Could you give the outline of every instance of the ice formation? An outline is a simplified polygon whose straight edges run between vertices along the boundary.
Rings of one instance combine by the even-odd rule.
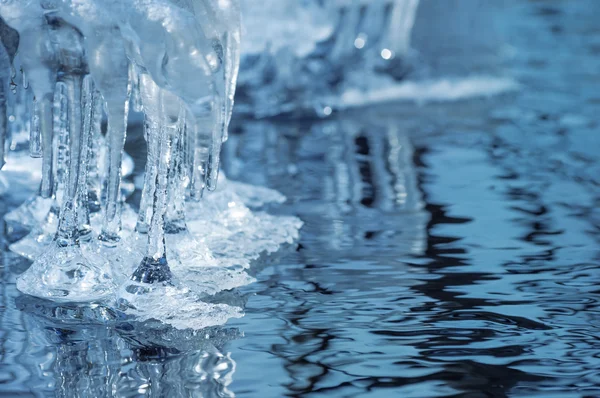
[[[514,90],[517,86],[513,80],[496,72],[491,65],[499,60],[489,54],[498,53],[500,46],[497,29],[493,15],[502,2],[491,0],[460,1],[414,0],[313,0],[286,2],[275,0],[241,0],[245,39],[240,77],[238,109],[259,117],[267,117],[280,114],[329,116],[335,110],[390,101],[441,101],[492,95],[501,92]],[[490,47],[485,56],[481,57],[482,43]],[[478,58],[486,58],[486,67],[480,67]],[[468,77],[457,72],[460,68],[469,70]],[[454,94],[455,87],[461,94]]]
[[[23,293],[60,302],[113,301],[120,309],[141,319],[157,318],[178,327],[206,327],[240,314],[240,309],[229,305],[202,302],[202,297],[249,283],[253,279],[244,272],[250,261],[264,251],[273,251],[283,243],[293,243],[301,223],[293,217],[273,219],[268,214],[251,212],[234,190],[227,188],[200,201],[205,190],[214,191],[219,177],[219,157],[231,117],[240,57],[240,11],[236,0],[0,0],[0,147],[3,151],[10,130],[29,131],[29,150],[31,157],[42,159],[41,185],[37,193],[10,216],[32,230],[24,239],[13,244],[10,249],[35,261],[19,278],[16,285]],[[147,159],[140,205],[137,215],[126,203],[122,181],[125,166],[124,149],[130,103],[135,112],[143,112]],[[261,201],[244,186],[240,191],[250,205]],[[268,191],[266,200],[280,201],[281,197]],[[6,115],[16,119],[9,124]]]
[[[263,1],[241,0],[246,41],[253,44],[244,46],[240,79],[243,110],[263,117],[282,112],[293,113],[300,109],[313,109],[319,116],[328,116],[333,108],[339,107],[338,95],[348,87],[366,89],[391,83],[382,72],[386,69],[403,69],[400,64],[410,52],[410,35],[420,0],[336,0],[323,2],[317,0],[286,2],[271,0]]]

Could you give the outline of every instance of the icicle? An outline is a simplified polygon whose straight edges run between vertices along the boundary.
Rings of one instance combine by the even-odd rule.
[[[129,76],[131,88],[131,97],[132,107],[135,112],[141,112],[143,111],[142,107],[142,103],[140,89],[140,76],[135,66],[132,62],[129,67]]]
[[[100,154],[104,149],[105,143],[105,139],[102,135],[101,127],[103,114],[102,105],[102,98],[100,93],[96,88],[92,96],[91,133],[90,149],[89,158],[88,189],[88,200],[90,212],[94,213],[101,210],[101,188],[102,184],[101,180],[100,161],[101,163]]]
[[[55,159],[53,168],[54,172],[55,183],[60,183],[65,184],[68,176],[69,142],[68,111],[67,87],[64,82],[57,82],[56,87],[53,104],[54,111],[53,114],[53,133],[55,142],[56,152],[54,157]]]
[[[156,146],[150,144],[150,140],[155,138],[150,136],[150,133],[158,128],[158,123],[155,116],[158,112],[158,108],[148,99],[143,103],[144,111],[144,135],[148,143],[148,152],[144,178],[144,182],[138,215],[136,230],[139,233],[146,234],[148,231],[153,209],[152,202],[154,196],[155,184],[157,173],[157,167],[156,162],[149,160],[154,159],[159,155],[155,152]],[[141,92],[141,85],[153,87],[150,77],[144,74],[140,76],[140,94]]]
[[[190,131],[189,118],[186,107],[182,104],[181,107],[182,115],[179,121],[179,125],[181,129],[181,134],[183,147],[182,150],[183,153],[182,166],[185,170],[186,186],[185,196],[189,195],[189,190],[191,183],[191,178],[193,171],[193,164],[194,134]]]
[[[159,164],[156,185],[153,214],[148,237],[148,247],[145,258],[142,261],[141,267],[135,272],[132,278],[139,282],[151,283],[158,282],[168,282],[171,278],[171,272],[168,266],[166,254],[166,245],[164,231],[164,217],[167,199],[167,165],[164,161]],[[161,157],[165,156],[169,156],[169,146],[167,136],[162,133],[158,138]]]
[[[93,106],[95,90],[92,77],[88,75],[83,78],[81,99],[83,108],[80,149],[79,161],[80,165],[77,182],[77,201],[76,205],[77,211],[77,236],[79,241],[88,241],[91,239],[92,231],[90,223],[88,184],[90,141],[92,138],[92,128]]]
[[[169,136],[162,125],[159,130],[152,133],[159,136],[152,140],[152,145],[157,145],[158,153],[158,158],[154,160],[158,163],[155,193],[153,202],[153,213],[149,233],[148,246],[146,256],[151,258],[155,261],[161,261],[166,258],[166,250],[164,234],[164,217],[167,206],[168,171],[168,167],[171,160],[171,149],[169,140]]]
[[[191,176],[190,197],[194,200],[199,200],[202,196],[204,189],[206,188],[211,191],[216,190],[219,170],[220,153],[223,141],[226,125],[225,121],[226,113],[222,88],[217,84],[213,84],[211,88],[212,101],[207,110],[200,107],[196,107],[194,113],[195,126],[194,151],[193,170]]]
[[[176,123],[167,123],[166,130],[172,141],[172,150],[171,163],[169,167],[169,188],[168,192],[169,202],[167,207],[165,229],[166,233],[179,233],[187,230],[185,218],[185,195],[188,179],[188,171],[186,167],[186,160],[185,113],[185,108],[182,106],[178,106],[179,112]]]
[[[42,180],[40,194],[42,198],[50,198],[55,195],[54,188],[55,184],[53,166],[54,162],[53,143],[55,135],[54,130],[59,125],[54,122],[53,110],[56,110],[57,118],[61,110],[53,107],[60,105],[55,103],[55,100],[61,101],[63,87],[58,87],[56,83],[58,68],[57,58],[54,52],[56,43],[53,39],[56,32],[45,23],[37,32],[28,30],[21,36],[21,44],[26,46],[18,51],[25,51],[21,59],[24,69],[23,74],[24,84],[31,85],[31,95],[34,101],[31,101],[29,95],[24,96],[26,105],[31,105],[30,142],[30,155],[43,158],[42,163]],[[47,51],[34,51],[39,48],[45,48]],[[63,112],[66,116],[66,108]]]
[[[145,132],[148,142],[147,173],[149,165],[152,165],[154,178],[147,178],[145,188],[147,205],[153,207],[148,232],[148,241],[145,256],[141,263],[131,277],[132,281],[147,283],[166,282],[171,279],[171,272],[168,266],[166,252],[166,245],[164,231],[165,213],[167,205],[168,169],[171,158],[171,149],[169,139],[164,128],[164,119],[162,102],[164,97],[160,90],[148,75],[142,75],[140,81],[141,85],[142,101],[146,121],[145,126]]]
[[[7,136],[8,127],[7,118],[7,99],[5,89],[5,83],[2,81],[0,81],[0,169],[4,166],[5,162],[5,148]]]
[[[53,137],[54,133],[53,118],[53,108],[54,104],[52,99],[52,95],[45,96],[38,105],[39,130],[41,135],[42,147],[42,180],[40,194],[43,198],[51,198],[54,194],[54,181],[53,168],[52,166],[54,161],[53,146]]]
[[[4,154],[8,131],[8,114],[7,116],[8,109],[7,102],[8,104],[7,91],[11,62],[9,54],[2,43],[0,43],[0,168],[3,168],[5,155]],[[0,18],[0,38],[3,42],[6,38],[1,36],[8,27],[7,27]]]
[[[76,204],[77,184],[80,178],[79,174],[81,170],[82,140],[82,111],[81,107],[82,103],[82,77],[77,75],[72,75],[65,78],[65,85],[67,90],[69,142],[69,155],[66,190],[57,233],[57,241],[60,246],[71,246],[78,245],[77,234]]]
[[[42,136],[40,124],[40,105],[35,97],[33,101],[33,106],[31,112],[31,124],[30,128],[29,149],[30,156],[33,158],[38,158],[42,157]]]
[[[240,51],[240,8],[237,0],[226,3],[215,3],[212,18],[220,34],[219,45],[212,44],[221,61],[221,75],[215,85],[217,89],[213,105],[216,118],[214,126],[212,142],[209,154],[206,187],[213,192],[217,185],[219,169],[221,146],[228,138],[228,129],[233,110],[234,97],[239,69]],[[226,20],[229,24],[229,29],[223,29],[218,19]]]
[[[201,199],[206,185],[208,153],[208,149],[210,145],[210,141],[205,134],[202,134],[203,126],[197,123],[191,127],[194,129],[193,148],[192,175],[191,173],[190,198],[193,200],[197,201]]]
[[[117,62],[121,69],[113,67],[110,82],[100,78],[98,82],[103,93],[106,104],[106,110],[108,119],[107,140],[107,164],[108,168],[105,186],[106,193],[103,197],[105,201],[103,226],[99,239],[110,244],[114,244],[119,241],[121,228],[121,197],[120,188],[122,171],[121,170],[126,134],[131,89],[136,83],[132,80],[131,69],[127,63],[127,59],[123,50],[121,59]],[[115,59],[118,55],[112,54]]]
[[[144,109],[144,135],[148,144],[148,149],[147,160],[145,169],[144,182],[140,203],[140,208],[138,214],[138,218],[135,230],[139,233],[146,234],[148,233],[150,221],[152,217],[153,208],[152,203],[155,193],[155,183],[157,176],[157,167],[156,162],[149,160],[155,158],[159,155],[153,151],[157,150],[155,145],[150,145],[150,142],[155,138],[150,136],[150,132],[158,128],[156,120],[151,116],[152,110],[148,110]],[[150,79],[146,75],[142,75],[140,80],[145,81]],[[145,107],[151,107],[147,100],[143,105]]]
[[[225,18],[230,24],[229,30],[225,31],[223,37],[223,46],[225,50],[224,65],[225,69],[226,99],[226,116],[225,129],[222,142],[228,141],[228,132],[229,124],[231,120],[233,111],[234,100],[237,84],[241,53],[241,23],[240,6],[239,1],[236,0],[231,2],[227,8],[220,10],[225,14]]]
[[[28,88],[29,90],[29,81],[27,78],[27,76],[24,70],[21,69],[22,77],[22,87],[27,90]]]
[[[208,190],[213,191],[216,189],[217,185],[220,161],[220,154],[226,127],[226,108],[224,104],[224,98],[217,94],[214,100],[214,108],[213,110],[215,118],[213,129],[211,142],[209,148],[207,168],[206,186]]]
[[[57,82],[55,86],[55,92],[47,96],[46,100],[41,103],[41,128],[43,132],[44,142],[43,148],[44,156],[42,166],[42,181],[40,191],[40,197],[51,199],[50,210],[40,225],[32,230],[28,236],[11,246],[12,250],[33,260],[43,249],[55,239],[61,208],[63,203],[66,179],[68,176],[69,140],[67,88],[64,82]]]
[[[63,188],[62,181],[57,178],[58,172],[58,154],[60,145],[61,156],[65,160],[67,156],[68,132],[66,125],[67,112],[65,100],[64,83],[59,85],[55,83],[48,86],[35,84],[35,78],[32,82],[32,88],[37,94],[38,103],[39,126],[42,143],[42,177],[39,190],[35,195],[26,201],[22,205],[5,215],[6,220],[32,229],[31,234],[31,240],[41,246],[52,241],[56,232],[56,222],[60,208]],[[21,243],[13,245],[11,249],[21,253],[25,252],[32,255],[36,251],[30,249],[27,236]],[[64,144],[59,143],[59,134],[63,134]],[[66,160],[61,162],[63,174]],[[56,128],[56,135],[53,133]]]
[[[83,77],[87,72],[86,64],[83,56],[82,37],[77,30],[65,25],[57,28],[57,44],[61,46],[59,53],[61,68],[61,79],[64,85],[59,85],[58,89],[66,88],[66,118],[69,142],[69,155],[66,164],[66,187],[54,244],[37,259],[26,272],[20,275],[17,281],[18,289],[31,295],[62,301],[92,301],[104,298],[114,290],[114,285],[108,262],[99,256],[83,251],[80,245],[80,238],[89,238],[89,222],[85,207],[87,207],[87,180],[88,145],[91,119],[90,80]],[[59,115],[63,113],[63,102],[59,98],[57,107]],[[60,135],[63,129],[61,117],[57,116],[60,126]],[[59,136],[58,147],[62,144]],[[85,111],[81,110],[85,101]],[[61,93],[57,93],[58,98],[62,97]]]

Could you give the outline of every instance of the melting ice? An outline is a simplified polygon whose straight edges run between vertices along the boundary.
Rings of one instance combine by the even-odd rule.
[[[36,194],[7,217],[29,227],[30,233],[10,249],[35,261],[18,279],[17,288],[27,294],[56,301],[106,301],[141,320],[155,318],[180,328],[213,326],[241,313],[234,305],[204,302],[204,297],[252,282],[245,270],[253,259],[297,238],[301,222],[294,217],[274,217],[247,207],[265,201],[282,201],[276,192],[223,181],[218,175],[221,146],[226,139],[232,113],[240,56],[240,11],[237,0],[61,0],[4,0],[0,2],[0,160],[10,136],[28,130],[29,156],[41,159],[41,184]],[[124,151],[130,103],[135,112],[143,112],[147,157],[139,211],[135,213],[125,201],[127,187],[121,182],[127,163]],[[212,195],[204,195],[204,190],[215,191],[219,178],[224,187]]]

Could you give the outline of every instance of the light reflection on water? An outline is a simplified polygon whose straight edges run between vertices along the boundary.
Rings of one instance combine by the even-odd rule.
[[[600,99],[598,44],[600,39],[594,0],[577,2],[523,2],[515,7],[514,41],[518,51],[511,70],[524,87],[519,93],[485,100],[423,106],[394,106],[360,111],[323,121],[286,123],[251,121],[241,123],[224,149],[227,177],[277,188],[290,198],[281,211],[297,215],[305,221],[298,248],[290,248],[252,268],[258,282],[234,293],[245,308],[246,316],[210,331],[183,333],[127,323],[106,310],[53,307],[17,295],[13,280],[28,264],[9,253],[3,252],[0,340],[0,396],[197,396],[247,397],[320,396],[356,397],[513,396],[600,396],[599,294],[600,236],[600,140],[597,110]]]

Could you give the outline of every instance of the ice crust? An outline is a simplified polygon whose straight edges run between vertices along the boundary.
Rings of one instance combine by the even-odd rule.
[[[86,292],[80,294],[73,290],[58,292],[48,292],[43,279],[52,275],[44,267],[52,269],[58,256],[63,267],[68,266],[82,254],[94,259],[88,263],[106,260],[112,262],[108,269],[114,272],[106,284],[115,283],[113,287],[96,293],[101,302],[118,309],[125,315],[139,321],[159,320],[177,329],[199,329],[224,324],[228,319],[243,316],[243,310],[238,303],[211,303],[212,297],[253,283],[252,266],[261,256],[276,252],[286,245],[292,245],[298,238],[302,223],[297,217],[272,215],[265,211],[251,210],[250,206],[278,205],[286,198],[275,190],[228,180],[221,176],[218,190],[208,195],[200,203],[189,203],[190,214],[198,213],[198,218],[189,221],[190,232],[196,238],[201,251],[190,254],[189,248],[181,247],[167,235],[167,246],[170,250],[169,263],[173,276],[171,284],[156,284],[152,286],[129,281],[129,277],[143,249],[143,244],[136,241],[135,233],[136,215],[132,209],[125,208],[123,216],[123,227],[125,244],[117,251],[97,253],[102,247],[93,242],[82,246],[82,252],[74,251],[54,253],[55,249],[51,241],[45,242],[27,241],[30,246],[23,248],[23,240],[11,245],[12,250],[29,258],[31,253],[43,254],[33,266],[39,267],[18,280],[18,289],[34,296],[51,299],[58,302],[85,302],[89,300]],[[144,294],[128,293],[132,286],[144,289]],[[87,276],[81,272],[80,279],[72,281],[75,286]],[[115,259],[112,254],[117,254],[119,258]]]

